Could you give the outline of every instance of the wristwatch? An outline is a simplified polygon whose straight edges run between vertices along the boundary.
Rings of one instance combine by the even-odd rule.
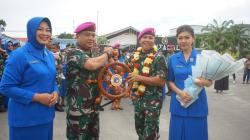
[[[112,53],[110,52],[105,52],[107,55],[109,60],[112,56]]]

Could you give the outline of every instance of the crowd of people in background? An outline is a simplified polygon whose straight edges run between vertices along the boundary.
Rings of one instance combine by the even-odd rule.
[[[3,43],[3,48],[1,43],[0,52],[0,82],[1,80],[4,68],[5,62],[8,57],[11,53],[13,51],[20,47],[20,42],[16,41],[7,41],[4,45]],[[0,112],[5,112],[7,111],[9,98],[7,96],[1,95],[1,92],[0,94]]]
[[[171,118],[170,116],[169,140],[193,139],[208,140],[208,134],[207,121],[208,111],[206,92],[204,88],[196,101],[190,108],[183,108],[174,96],[179,95],[183,102],[189,102],[192,98],[183,90],[184,86],[184,81],[191,73],[191,66],[195,65],[197,53],[196,49],[192,47],[195,41],[194,32],[192,28],[188,25],[184,25],[179,27],[176,34],[178,44],[180,48],[179,52],[175,53],[176,49],[174,45],[170,44],[165,44],[165,49],[159,50],[155,44],[155,35],[156,33],[154,28],[146,28],[139,33],[138,40],[138,47],[133,52],[129,52],[118,44],[100,49],[96,43],[96,27],[94,22],[86,22],[81,24],[75,29],[76,39],[76,44],[73,46],[68,44],[65,49],[60,49],[60,43],[51,41],[52,31],[52,26],[48,18],[40,17],[36,17],[29,20],[27,24],[27,31],[28,41],[25,45],[21,47],[19,42],[7,41],[0,49],[0,78],[1,82],[0,89],[0,112],[6,112],[9,108],[9,134],[10,140],[24,139],[29,140],[33,139],[40,140],[53,140],[53,121],[55,113],[54,110],[61,112],[66,111],[66,119],[67,125],[66,136],[69,140],[82,139],[99,139],[99,110],[96,109],[101,106],[96,101],[101,92],[96,81],[98,74],[103,66],[109,63],[116,61],[129,65],[132,72],[127,74],[127,82],[132,84],[135,126],[136,132],[140,140],[159,139],[159,119],[163,102],[166,95],[171,96],[170,108]],[[229,88],[228,83],[229,76],[215,82],[214,87],[217,93],[221,93]],[[249,84],[250,72],[250,57],[246,58],[243,77],[243,84]],[[200,78],[196,84],[202,87],[208,87],[212,85],[212,81]],[[111,106],[111,110],[123,110],[120,99],[114,101]],[[114,50],[118,52],[118,58],[113,58],[112,53]],[[97,52],[92,49],[97,47]]]

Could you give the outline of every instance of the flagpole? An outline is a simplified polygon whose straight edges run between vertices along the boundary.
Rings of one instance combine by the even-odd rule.
[[[99,11],[97,11],[97,17],[96,21],[97,19],[96,26],[97,24],[96,33],[98,37],[99,25]]]

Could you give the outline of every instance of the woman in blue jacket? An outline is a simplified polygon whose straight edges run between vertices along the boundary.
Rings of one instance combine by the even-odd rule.
[[[53,136],[53,121],[55,113],[54,109],[54,105],[58,97],[58,90],[55,82],[56,78],[56,70],[55,66],[54,57],[45,47],[45,46],[49,41],[51,37],[51,24],[49,18],[40,17],[36,17],[29,20],[27,24],[27,30],[28,42],[22,47],[12,52],[10,56],[7,60],[0,87],[1,92],[6,96],[10,98],[9,105],[8,117],[9,131],[9,140],[52,140]]]
[[[171,57],[169,61],[168,78],[169,85],[172,91],[171,97],[170,108],[171,116],[170,120],[169,135],[169,140],[208,140],[208,135],[207,120],[208,110],[207,99],[205,89],[203,89],[199,95],[199,98],[192,104],[187,108],[182,107],[180,103],[176,98],[176,95],[179,95],[184,103],[191,101],[192,97],[187,94],[184,90],[183,92],[184,86],[184,80],[188,78],[188,75],[192,75],[192,71],[191,66],[196,64],[196,58],[197,54],[196,51],[192,46],[195,40],[194,33],[193,29],[188,25],[184,25],[177,28],[177,42],[181,50],[181,51],[175,54]],[[211,80],[206,80],[200,77],[200,80],[197,80],[196,84],[203,87],[206,86],[211,86],[212,82]]]

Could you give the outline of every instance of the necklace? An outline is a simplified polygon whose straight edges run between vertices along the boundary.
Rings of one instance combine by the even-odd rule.
[[[140,58],[140,54],[141,56],[142,49],[141,47],[137,48],[137,49],[133,56],[134,56],[132,60],[132,62],[134,66],[133,73],[139,75],[140,73],[143,77],[144,76],[148,77],[149,75],[149,73],[151,69],[151,65],[155,58],[155,54],[157,50],[157,48],[158,47],[154,46],[152,51],[148,54],[143,63],[142,62],[143,66],[141,70],[140,69],[140,63],[138,61]],[[135,96],[141,96],[145,91],[146,87],[145,85],[141,83],[139,85],[139,82],[134,82],[132,88],[134,92]]]

